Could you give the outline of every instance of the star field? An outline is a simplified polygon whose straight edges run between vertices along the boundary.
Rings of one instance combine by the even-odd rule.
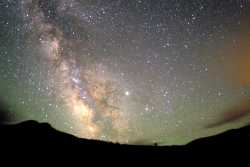
[[[0,99],[8,105],[9,115],[16,122],[32,119],[49,123],[58,129],[80,137],[133,144],[151,144],[155,142],[163,145],[172,144],[183,144],[197,138],[212,135],[228,129],[239,127],[249,123],[250,117],[249,93],[250,79],[249,75],[250,53],[250,14],[249,1],[245,0],[192,0],[188,1],[176,0],[135,0],[131,1],[117,0],[19,0],[5,0],[0,2]]]

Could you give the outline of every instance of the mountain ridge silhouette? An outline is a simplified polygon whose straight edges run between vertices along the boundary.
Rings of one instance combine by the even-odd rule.
[[[174,162],[188,162],[197,161],[197,159],[205,161],[209,160],[240,161],[247,160],[247,156],[250,152],[250,125],[237,129],[233,129],[220,134],[195,140],[183,146],[155,146],[129,145],[86,139],[82,139],[66,133],[58,131],[50,126],[48,123],[39,123],[35,121],[28,121],[17,124],[11,125],[0,125],[0,144],[1,152],[4,153],[1,158],[26,156],[26,155],[37,158],[38,157],[64,157],[68,159],[79,157],[84,157],[86,161],[90,161],[94,159],[105,160],[113,160],[125,161],[127,160],[145,163],[150,162],[159,162],[163,161]]]

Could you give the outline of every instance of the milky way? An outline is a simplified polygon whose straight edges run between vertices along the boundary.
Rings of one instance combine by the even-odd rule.
[[[110,140],[124,142],[128,140],[125,138],[120,138],[120,133],[125,133],[128,128],[127,120],[120,108],[123,96],[121,92],[123,88],[121,84],[112,78],[112,74],[110,74],[102,63],[94,62],[88,62],[88,57],[84,57],[80,51],[80,47],[85,47],[85,40],[83,41],[76,39],[69,36],[67,34],[58,24],[54,17],[67,11],[68,1],[50,1],[23,1],[22,4],[24,18],[27,19],[27,25],[34,33],[31,40],[39,40],[38,47],[41,48],[42,53],[41,53],[48,65],[55,72],[49,77],[53,80],[48,82],[58,90],[54,93],[61,98],[66,105],[73,118],[78,124],[82,125],[80,130],[81,137],[94,138],[100,138],[101,134],[109,134],[106,139]],[[75,13],[84,12],[84,9],[78,9],[79,3],[74,1],[69,4],[74,9]],[[83,56],[85,63],[78,62],[77,57]],[[82,31],[79,25],[78,31]]]
[[[162,144],[182,144],[197,138],[215,134],[227,129],[239,127],[249,123],[250,80],[249,73],[250,15],[249,2],[245,0],[226,1],[192,0],[188,1],[174,0],[165,1],[141,0],[126,1],[100,0],[7,0],[0,3],[0,98],[8,107],[8,113],[13,123],[31,119],[49,123],[56,128],[79,137],[134,144],[151,144],[155,142]]]

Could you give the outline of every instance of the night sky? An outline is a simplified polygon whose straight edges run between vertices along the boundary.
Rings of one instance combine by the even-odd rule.
[[[198,138],[217,134],[226,130],[243,126],[250,123],[250,2],[246,0],[0,0],[0,100],[7,106],[8,114],[11,119],[10,123],[14,123],[32,119],[41,122],[47,122],[57,129],[80,137],[132,144],[151,144],[156,142],[162,145],[183,144]]]

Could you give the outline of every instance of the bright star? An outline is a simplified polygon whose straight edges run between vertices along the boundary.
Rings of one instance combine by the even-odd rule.
[[[129,96],[130,94],[129,90],[128,92],[127,90],[125,93],[126,96]]]

